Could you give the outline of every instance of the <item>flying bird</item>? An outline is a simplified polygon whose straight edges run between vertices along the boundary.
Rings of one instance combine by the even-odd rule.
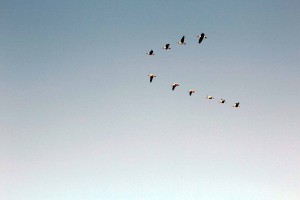
[[[174,83],[173,82],[172,87],[173,92],[178,85],[179,87],[179,84],[178,83]]]
[[[214,99],[214,97],[212,96],[208,96],[205,98],[210,99]]]
[[[185,45],[187,43],[184,42],[185,36],[183,36],[179,42],[177,43],[181,45]]]
[[[239,105],[239,101],[238,103],[236,103],[232,106],[235,107],[241,107]]]
[[[224,104],[225,102],[225,100],[224,99],[220,99],[219,103],[220,103]]]
[[[162,48],[166,50],[171,49],[170,46],[170,44],[167,44]]]
[[[188,91],[190,96],[194,93],[195,93],[195,90],[190,90]]]
[[[150,84],[155,76],[156,78],[156,75],[154,74],[150,74],[148,75],[150,78]]]
[[[145,54],[151,55],[155,55],[153,50],[150,50],[150,51]]]
[[[204,39],[208,38],[207,37],[204,33],[200,33],[202,34],[197,36],[199,39],[199,45],[203,40]]]

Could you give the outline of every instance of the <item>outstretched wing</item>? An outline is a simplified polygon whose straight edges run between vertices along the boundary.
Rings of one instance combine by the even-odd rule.
[[[182,45],[184,42],[185,36],[183,36],[181,40]]]

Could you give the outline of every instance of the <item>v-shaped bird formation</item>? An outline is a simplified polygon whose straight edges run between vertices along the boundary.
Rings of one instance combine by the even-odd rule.
[[[196,36],[198,39],[198,43],[201,44],[207,37],[205,33],[201,33],[200,35]],[[186,45],[185,38],[185,36],[181,36],[183,37],[177,43],[180,45]],[[176,87],[180,86],[179,84],[175,82],[176,83],[171,84],[171,87],[172,91],[175,91]],[[167,43],[162,49],[166,50],[170,50],[171,48],[169,43]],[[156,76],[155,74],[149,74],[150,82],[151,83]],[[189,96],[193,96],[191,95],[196,92],[195,88],[190,90],[188,90],[188,91]],[[236,103],[234,103],[232,107],[237,108],[241,107],[239,102]],[[145,54],[150,55],[152,56],[155,55],[153,50],[151,50]],[[208,95],[207,94],[206,99],[211,100],[215,99],[214,98],[213,96]],[[226,100],[222,98],[218,101],[220,102],[218,103],[225,104]]]

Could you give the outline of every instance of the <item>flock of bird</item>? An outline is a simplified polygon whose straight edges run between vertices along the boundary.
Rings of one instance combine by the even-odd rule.
[[[203,33],[201,33],[201,34],[197,36],[199,38],[198,43],[200,44],[203,40],[207,38],[207,36]],[[182,45],[186,45],[185,40],[185,36],[183,36],[179,42],[178,40],[178,44]],[[156,76],[155,74],[149,74],[150,82],[151,83]],[[178,83],[174,83],[170,86],[172,86],[172,91],[174,91],[176,87],[180,86],[179,85]],[[152,50],[151,50],[145,54],[152,56],[155,55],[154,51]],[[168,50],[170,50],[170,44],[166,44],[163,48],[163,49]],[[239,102],[235,103],[234,103],[233,107],[237,108],[240,107]],[[188,92],[190,96],[197,91],[193,90],[189,90]],[[219,103],[223,104],[227,101],[225,99],[221,99],[220,98]],[[215,98],[212,96],[207,95],[206,99],[212,100]]]

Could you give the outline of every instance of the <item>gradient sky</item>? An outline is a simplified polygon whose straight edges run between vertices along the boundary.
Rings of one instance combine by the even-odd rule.
[[[138,1],[128,0],[124,1],[34,0],[20,1],[14,0],[0,0],[0,188],[0,199],[13,200],[201,200],[300,200],[300,47],[300,4],[298,0],[208,1]],[[196,34],[206,33],[208,37],[201,45],[197,44]],[[185,34],[187,45],[181,46],[176,43]],[[157,77],[150,85],[148,77],[149,73],[156,73]],[[172,93],[170,85],[176,81],[181,85]],[[166,51],[161,48],[166,43],[171,43],[171,51]],[[188,96],[187,90],[194,88],[198,91],[192,96]],[[216,101],[224,97],[228,102],[223,106]],[[232,108],[232,104],[239,101],[242,106],[238,109]],[[155,50],[156,56],[144,55],[151,49]],[[206,95],[212,95],[217,99],[210,101],[205,99]]]

